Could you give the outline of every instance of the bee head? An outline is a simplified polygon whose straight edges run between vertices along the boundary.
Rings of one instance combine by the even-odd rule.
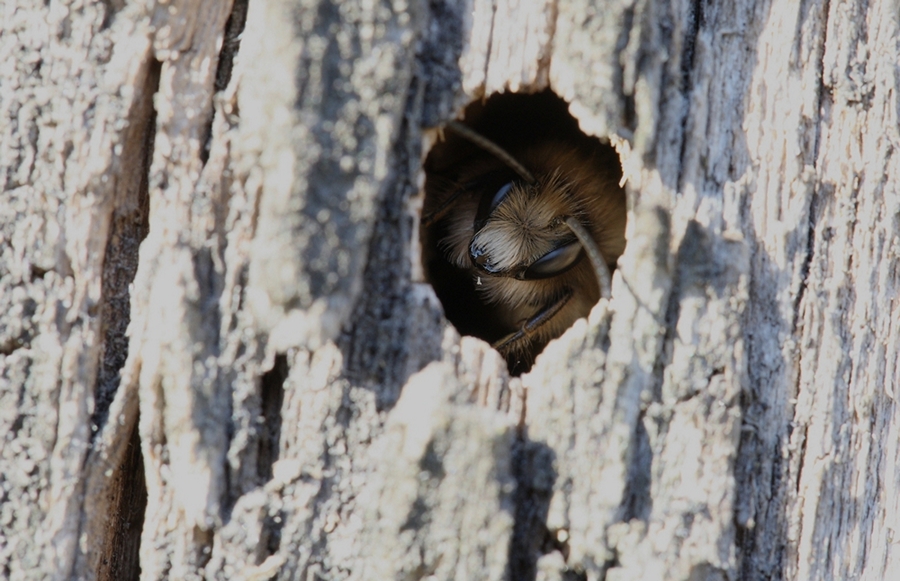
[[[578,213],[564,184],[556,175],[527,184],[522,181],[509,181],[500,186],[493,195],[484,195],[475,220],[474,233],[469,248],[469,255],[473,265],[480,272],[489,276],[510,277],[522,280],[533,280],[552,277],[561,274],[577,264],[583,254],[581,245],[564,222],[567,218]]]

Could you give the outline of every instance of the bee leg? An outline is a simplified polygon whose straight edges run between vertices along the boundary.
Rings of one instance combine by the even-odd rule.
[[[560,297],[544,306],[538,313],[524,323],[520,329],[495,342],[492,347],[505,354],[513,350],[516,345],[529,339],[545,324],[553,318],[568,302],[572,297],[574,293],[573,289],[567,287]]]

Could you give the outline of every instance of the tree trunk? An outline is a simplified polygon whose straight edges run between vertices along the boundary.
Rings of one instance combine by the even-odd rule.
[[[900,386],[900,17],[895,0],[778,2],[764,1],[511,2],[271,0],[66,3],[15,1],[0,22],[3,197],[0,209],[0,579],[239,579],[784,580],[900,578],[900,412],[894,397]],[[613,277],[612,295],[545,349],[530,372],[511,378],[500,355],[484,342],[455,332],[423,273],[419,238],[424,156],[466,104],[499,91],[535,92],[549,88],[565,100],[585,133],[611,141],[621,157],[629,210],[626,250]]]

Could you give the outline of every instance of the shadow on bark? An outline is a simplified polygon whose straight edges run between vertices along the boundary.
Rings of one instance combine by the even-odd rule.
[[[560,550],[566,558],[567,549],[552,532],[548,530],[546,522],[557,474],[553,465],[557,454],[546,444],[520,439],[514,446],[512,464],[513,476],[517,484],[513,499],[515,510],[515,522],[509,550],[509,565],[508,578],[525,581],[532,581],[536,579],[537,571],[537,561],[541,556],[554,550]]]

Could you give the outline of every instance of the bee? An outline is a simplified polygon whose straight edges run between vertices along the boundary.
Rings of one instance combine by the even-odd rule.
[[[528,96],[507,97],[485,107],[470,125],[453,120],[445,127],[455,135],[445,141],[437,159],[426,161],[426,202],[422,221],[427,271],[448,316],[460,332],[488,340],[506,359],[511,373],[525,372],[548,342],[562,334],[577,319],[586,316],[601,297],[610,297],[610,273],[625,247],[626,206],[618,158],[610,148],[582,134],[557,97],[537,95],[540,114],[529,114]],[[493,115],[507,118],[491,125]],[[490,131],[497,136],[496,140],[486,136]]]

